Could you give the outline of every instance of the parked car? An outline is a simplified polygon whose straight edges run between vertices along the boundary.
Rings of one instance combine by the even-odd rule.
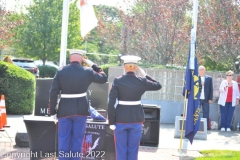
[[[60,67],[56,65],[51,61],[46,61],[45,64],[45,66],[52,67],[56,68],[57,69]],[[35,63],[37,66],[43,66],[43,64],[42,60],[36,60]]]
[[[25,69],[35,75],[36,78],[39,78],[39,70],[37,66],[34,61],[35,60],[30,59],[20,58],[16,58],[12,59],[13,63],[18,66]]]

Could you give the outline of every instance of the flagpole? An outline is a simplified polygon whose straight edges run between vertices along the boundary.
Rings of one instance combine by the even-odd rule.
[[[85,39],[85,50],[86,52],[87,45],[87,41]]]
[[[174,153],[173,156],[186,157],[186,154],[182,152],[182,142],[183,132],[184,120],[186,113],[186,101],[187,97],[186,99],[187,95],[187,91],[185,88],[184,103],[184,107],[182,117],[181,133],[180,136],[180,146],[178,152]]]
[[[190,48],[190,52],[189,63],[187,64],[190,70],[194,70],[195,68],[195,61],[196,39],[197,24],[198,8],[198,0],[194,0],[193,3],[193,8],[192,25],[191,31]],[[187,90],[185,90],[184,103],[183,118],[181,129],[180,145],[180,149],[179,149],[178,153],[172,155],[178,156],[182,156],[180,157],[186,156],[182,151],[182,141],[183,133],[184,121],[184,117],[186,120],[186,102]]]
[[[69,0],[63,0],[63,7],[62,20],[62,24],[61,41],[60,58],[59,63],[60,68],[61,66],[65,66],[66,64],[66,51],[67,41],[68,25],[69,9]]]
[[[193,9],[192,24],[191,33],[191,37],[190,44],[191,42],[190,58],[190,64],[189,68],[193,70],[194,68],[194,60],[195,56],[196,38],[197,28],[197,24],[198,8],[198,0],[194,0],[193,5]]]
[[[184,103],[183,115],[181,116],[183,117],[181,129],[180,142],[180,150],[182,150],[182,144],[183,130],[185,120],[184,122],[184,120],[186,113],[186,101],[187,97],[186,99],[187,95],[187,90],[185,90]]]

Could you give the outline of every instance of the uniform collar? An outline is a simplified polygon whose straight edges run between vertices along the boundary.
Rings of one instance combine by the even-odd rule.
[[[127,72],[126,75],[135,75],[135,73],[133,72]]]
[[[79,64],[79,65],[81,64],[77,61],[73,61],[69,63],[72,64]]]

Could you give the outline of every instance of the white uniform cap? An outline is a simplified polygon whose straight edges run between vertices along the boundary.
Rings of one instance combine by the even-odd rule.
[[[137,56],[129,55],[125,55],[120,58],[122,59],[124,64],[126,63],[130,63],[137,64],[140,59],[141,61],[141,58]]]
[[[78,54],[82,55],[86,53],[86,51],[82,50],[71,49],[67,51],[71,52],[70,53],[70,55],[74,54]]]

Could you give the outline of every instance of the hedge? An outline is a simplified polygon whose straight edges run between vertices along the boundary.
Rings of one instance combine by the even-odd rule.
[[[100,66],[106,75],[108,76],[108,73],[109,67],[114,66],[118,66],[118,64],[105,64]]]
[[[39,70],[39,72],[40,76],[38,77],[43,78],[53,78],[57,70],[56,68],[47,66],[38,66]]]
[[[40,75],[39,77],[42,78],[53,78],[55,76],[57,69],[53,67],[45,66],[38,66]],[[100,66],[106,74],[108,77],[108,68],[111,66],[116,66],[119,64],[104,64],[106,65],[102,65]]]
[[[35,106],[35,98],[36,80],[35,76],[31,73],[22,68],[10,63],[6,62],[0,61],[0,95],[4,94],[5,98],[5,100],[6,110],[7,114],[32,114],[34,106]]]

